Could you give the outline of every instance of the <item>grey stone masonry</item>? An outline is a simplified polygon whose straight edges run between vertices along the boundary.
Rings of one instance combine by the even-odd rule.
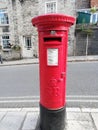
[[[10,41],[12,41],[11,44],[15,44],[15,39],[14,26],[14,17],[13,16],[14,14],[12,6],[12,1],[10,0],[8,0],[7,3],[8,6],[7,7],[8,12],[9,24],[9,29],[10,37]]]
[[[19,42],[19,38],[17,34],[18,34],[17,23],[18,25],[17,20],[17,11],[16,4],[16,0],[8,0],[8,9],[9,21],[10,33],[11,37],[10,35],[10,40],[11,44],[18,44]]]
[[[90,8],[90,0],[76,0],[76,9],[81,9]]]
[[[10,40],[11,44],[19,44],[22,48],[21,50],[25,52],[25,43],[24,38],[28,36],[31,37],[32,46],[32,50],[34,55],[38,55],[38,34],[36,30],[37,29],[33,27],[31,21],[33,17],[47,13],[45,11],[45,6],[46,2],[56,2],[57,7],[56,8],[56,13],[61,13],[67,15],[73,16],[76,17],[76,9],[75,0],[22,0],[24,1],[16,0],[8,0],[7,5],[8,14],[9,20]],[[75,26],[73,26],[69,31],[68,51],[69,56],[70,55],[73,55],[74,44],[75,38],[74,34],[75,28]],[[27,51],[26,54],[28,55]]]
[[[88,33],[88,40],[87,38],[87,34],[84,32],[80,30],[76,31],[76,42],[75,55],[79,56],[86,55],[86,50],[87,40],[88,42],[87,55],[98,55],[98,28],[94,29],[92,29],[92,33],[89,35]]]
[[[34,48],[34,52],[37,53],[38,49],[37,31],[36,30],[32,25],[31,21],[33,17],[38,15],[39,14],[38,11],[39,7],[38,9],[38,0],[26,0],[23,2],[18,1],[20,0],[8,0],[8,9],[10,28],[10,40],[12,44],[20,44],[22,47],[23,43],[23,40],[20,39],[23,39],[24,36],[31,36]]]

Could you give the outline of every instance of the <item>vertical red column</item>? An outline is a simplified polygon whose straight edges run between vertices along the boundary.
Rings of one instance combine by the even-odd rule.
[[[39,62],[40,68],[40,124],[41,130],[63,130],[65,126],[65,117],[66,97],[66,70],[67,52],[68,32],[69,27],[74,23],[75,19],[72,17],[59,14],[47,14],[49,15],[44,15],[33,18],[32,21],[33,25],[37,27],[38,28],[39,38],[39,58],[40,64]]]

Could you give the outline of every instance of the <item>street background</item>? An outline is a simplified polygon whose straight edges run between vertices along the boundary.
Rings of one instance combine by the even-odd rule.
[[[17,65],[18,63],[19,61],[16,62],[17,64],[10,64],[13,62],[4,63],[0,68],[0,106],[3,107],[23,107],[21,106],[28,107],[35,106],[35,107],[39,105],[39,66],[38,61],[29,63],[32,60],[29,60],[29,62],[23,62],[24,64],[21,63],[23,61],[20,61],[20,62],[21,65]],[[67,65],[67,106],[72,107],[98,107],[98,89],[97,85],[98,69],[98,61],[89,61],[83,62],[85,61],[79,62],[81,61],[75,62],[68,62]]]
[[[28,60],[24,59],[26,60],[5,62],[2,64],[0,64],[0,130],[35,130],[35,128],[38,128],[39,112],[39,73],[38,66],[39,68],[38,60],[32,60],[30,59]],[[72,57],[67,64],[67,95],[66,116],[66,122],[65,129],[68,130],[98,130],[98,95],[97,97],[98,91],[97,85],[98,69],[98,61],[96,61],[96,57],[93,61],[93,57],[89,57],[90,60],[86,60],[89,59],[84,57],[77,59],[75,56],[74,60]]]

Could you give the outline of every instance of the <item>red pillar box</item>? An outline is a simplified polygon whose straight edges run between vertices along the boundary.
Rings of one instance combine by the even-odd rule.
[[[32,19],[32,24],[38,28],[39,40],[39,51],[40,79],[40,121],[41,129],[44,130],[62,130],[64,129],[65,119],[64,121],[65,116],[66,96],[66,70],[67,52],[68,32],[69,27],[74,24],[75,18],[72,17],[59,14],[46,14],[48,15],[44,15],[36,17]]]

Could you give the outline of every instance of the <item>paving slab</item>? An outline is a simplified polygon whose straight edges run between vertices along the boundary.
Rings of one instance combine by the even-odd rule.
[[[39,59],[37,58],[33,59],[33,58],[29,59],[24,59],[12,61],[4,61],[2,65],[1,63],[0,66],[5,66],[18,65],[32,64],[38,64],[39,63]],[[90,55],[92,56],[68,56],[68,60],[66,61],[70,62],[74,62],[79,61],[77,62],[82,61],[98,61],[98,55],[93,55],[95,56]]]
[[[98,130],[98,113],[91,113],[93,119],[96,129],[97,130]]]
[[[33,108],[22,108],[21,111],[22,111],[25,112],[23,111],[30,112],[38,112],[39,110],[39,108],[33,107],[35,108],[31,107]]]
[[[6,109],[4,107],[4,111],[3,112],[3,107],[0,112],[0,130],[35,130],[35,128],[37,128],[36,130],[40,130],[39,127],[35,127],[37,126],[38,123],[39,125],[38,120],[40,123],[39,116],[39,108],[28,108]],[[69,110],[67,108],[66,117],[66,129],[64,130],[98,130],[98,109],[93,108],[93,109],[91,108],[87,109],[83,109],[77,108],[77,112],[75,107],[73,110],[71,107]]]
[[[0,122],[2,120],[6,113],[7,112],[0,112]]]
[[[84,112],[89,112],[87,113],[91,112],[91,108],[81,108],[81,111]]]
[[[19,128],[20,128],[25,116],[25,113],[23,112],[8,112],[5,117],[1,120],[0,125],[0,130],[19,130]]]
[[[81,112],[81,109],[79,108],[66,108],[66,112]]]
[[[92,121],[92,120],[89,113],[81,113],[73,112],[75,113],[71,112],[67,112],[67,120],[71,120],[84,121]]]
[[[0,108],[0,112],[9,112],[16,111],[14,112],[18,111],[21,111],[23,109],[19,108]]]
[[[93,123],[90,121],[80,121],[71,120],[67,121],[67,123],[66,130],[95,130],[93,126]]]
[[[22,130],[34,130],[36,126],[38,118],[38,114],[40,113],[36,112],[35,113],[33,112],[28,112],[26,118],[24,122],[24,126],[23,124]]]

